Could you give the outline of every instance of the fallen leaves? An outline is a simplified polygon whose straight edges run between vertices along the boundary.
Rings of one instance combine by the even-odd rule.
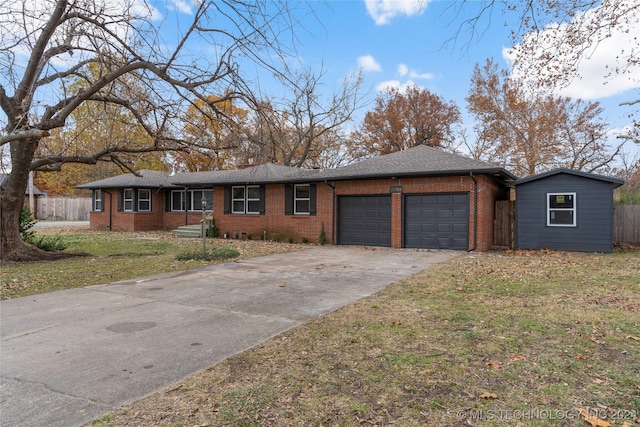
[[[497,393],[487,392],[486,391],[479,395],[479,398],[484,399],[491,400],[498,399]]]
[[[496,369],[501,369],[501,365],[499,361],[493,360],[486,362],[485,366],[498,370]]]
[[[593,427],[611,427],[612,424],[593,415],[589,413],[589,410],[582,408],[574,408],[580,414],[584,421],[591,425]]]

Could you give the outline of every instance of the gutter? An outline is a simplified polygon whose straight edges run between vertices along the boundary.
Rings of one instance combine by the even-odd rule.
[[[473,181],[474,185],[474,217],[473,246],[467,250],[468,252],[475,251],[477,244],[477,239],[478,223],[477,225],[478,217],[478,193],[477,195],[478,188],[478,184],[472,172],[470,172],[470,177]]]
[[[112,205],[112,193],[108,192],[109,191],[105,191],[103,192],[109,196],[109,223],[108,227],[109,231],[112,231],[112,210],[113,206]]]

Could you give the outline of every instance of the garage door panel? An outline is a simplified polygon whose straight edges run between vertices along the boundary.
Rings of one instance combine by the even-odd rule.
[[[391,246],[391,198],[387,195],[383,196],[340,196],[338,202],[338,244],[349,245]]]
[[[410,248],[468,249],[469,197],[468,193],[441,193],[437,194],[405,195],[404,232],[404,246]]]

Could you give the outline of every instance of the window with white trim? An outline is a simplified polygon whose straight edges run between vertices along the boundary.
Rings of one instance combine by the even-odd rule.
[[[93,211],[97,212],[101,212],[103,209],[103,198],[102,193],[103,193],[101,189],[97,189],[93,191]]]
[[[260,186],[256,185],[250,185],[248,186],[233,186],[231,190],[232,199],[231,200],[232,213],[237,214],[260,214]]]
[[[185,192],[185,190],[173,190],[171,193],[171,211],[184,211],[186,206],[189,211],[202,211],[202,202],[203,194],[206,201],[206,210],[213,210],[213,190],[189,190]]]
[[[547,226],[574,227],[576,226],[576,193],[547,193]]]
[[[134,193],[133,189],[129,188],[123,190],[123,210],[126,211],[133,211],[134,201]]]
[[[151,211],[151,190],[149,189],[139,189],[138,192],[138,205],[137,210],[140,211]]]
[[[309,184],[298,184],[294,186],[294,214],[301,214],[306,215],[310,214],[311,192]]]

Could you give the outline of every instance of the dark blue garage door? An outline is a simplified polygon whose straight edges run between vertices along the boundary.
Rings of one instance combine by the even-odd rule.
[[[391,199],[389,195],[383,196],[340,196],[338,200],[338,243],[345,245],[360,245],[389,247],[391,243]]]
[[[404,247],[411,248],[452,249],[464,250],[468,249],[469,223],[469,193],[445,193],[439,194],[406,195],[404,209],[405,213],[404,236]]]

